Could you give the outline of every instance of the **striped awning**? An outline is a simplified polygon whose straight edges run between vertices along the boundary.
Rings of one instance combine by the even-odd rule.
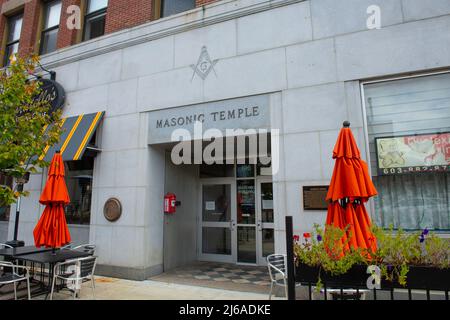
[[[83,155],[105,112],[96,112],[98,113],[86,114],[62,119],[62,127],[63,131],[61,134],[59,142],[51,147],[46,147],[44,153],[40,158],[41,160],[50,161],[57,150],[60,150],[64,161],[80,160]]]

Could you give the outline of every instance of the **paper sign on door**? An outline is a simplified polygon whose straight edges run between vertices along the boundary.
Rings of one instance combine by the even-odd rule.
[[[262,209],[265,210],[273,210],[273,200],[262,200]]]
[[[205,204],[205,210],[210,211],[214,211],[215,209],[215,201],[206,201]]]

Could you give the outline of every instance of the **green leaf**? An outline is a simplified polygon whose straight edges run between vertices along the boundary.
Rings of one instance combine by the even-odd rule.
[[[6,69],[0,70],[0,174],[16,178],[23,176],[27,172],[37,172],[36,167],[48,166],[49,164],[38,159],[47,145],[52,146],[57,142],[61,133],[60,127],[56,125],[52,126],[44,133],[44,127],[60,121],[61,111],[48,116],[49,106],[48,102],[37,102],[33,99],[40,91],[38,83],[31,79],[29,75],[31,71],[36,69],[38,62],[37,57],[27,58],[19,58]],[[16,201],[19,195],[9,188],[0,188],[0,202],[4,205],[8,205]],[[23,192],[20,196],[27,196]]]

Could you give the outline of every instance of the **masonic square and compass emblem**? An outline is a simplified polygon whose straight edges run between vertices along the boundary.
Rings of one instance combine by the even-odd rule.
[[[192,77],[191,81],[192,81],[196,73],[204,81],[212,70],[215,74],[214,66],[218,61],[218,59],[212,61],[207,50],[206,46],[203,46],[198,60],[196,65],[192,64],[191,67],[194,71]]]

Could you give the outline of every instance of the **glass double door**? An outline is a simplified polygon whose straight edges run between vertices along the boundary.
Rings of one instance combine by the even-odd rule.
[[[249,264],[257,264],[264,265],[266,256],[274,252],[274,215],[272,182],[268,179],[246,179],[222,178],[201,183],[201,211],[199,227],[199,260]]]

